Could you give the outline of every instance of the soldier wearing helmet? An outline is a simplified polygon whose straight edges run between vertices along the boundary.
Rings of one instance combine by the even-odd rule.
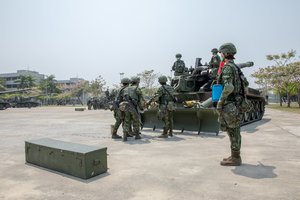
[[[165,76],[161,76],[158,78],[158,82],[162,85],[158,89],[154,96],[147,104],[148,106],[153,101],[158,103],[159,105],[158,115],[161,120],[163,121],[164,125],[163,133],[158,137],[163,138],[168,138],[168,136],[173,136],[173,113],[175,108],[174,104],[175,100],[174,96],[174,88],[167,84],[167,77]]]
[[[226,131],[230,139],[231,147],[231,156],[222,160],[220,164],[224,166],[237,166],[241,165],[242,161],[240,155],[241,142],[240,127],[240,111],[241,99],[244,97],[241,97],[242,81],[241,83],[240,73],[242,73],[238,68],[234,62],[234,57],[237,52],[236,47],[231,43],[226,43],[221,45],[219,49],[221,56],[224,60],[225,65],[222,69],[221,73],[218,77],[218,83],[223,86],[223,90],[220,98],[217,104],[217,108],[219,115],[220,130]]]
[[[216,48],[214,48],[210,51],[212,52],[212,56],[210,61],[209,64],[210,68],[212,69],[211,74],[211,78],[214,79],[216,78],[218,68],[220,64],[221,60],[220,56],[218,54],[218,49]]]
[[[177,59],[174,63],[172,67],[172,71],[174,71],[174,76],[179,76],[183,74],[184,74],[184,73],[186,69],[185,64],[183,60],[181,60],[182,55],[178,53],[178,54],[175,55],[176,59]]]
[[[116,121],[114,125],[111,126],[111,130],[112,138],[114,139],[118,139],[123,138],[117,134],[118,129],[119,127],[122,123],[124,119],[124,112],[120,110],[120,104],[123,100],[124,96],[123,97],[124,89],[129,86],[130,82],[130,79],[128,78],[123,78],[121,81],[122,86],[120,90],[119,90],[112,107],[112,109],[114,112],[114,117]]]
[[[143,110],[144,100],[142,92],[140,88],[139,87],[140,78],[138,77],[132,77],[131,80],[131,85],[128,87],[124,89],[124,101],[121,103],[125,106],[124,111],[125,115],[124,119],[123,132],[123,141],[127,141],[127,137],[128,137],[130,133],[131,127],[132,125],[133,131],[134,136],[135,134],[135,139],[141,139],[140,132],[141,118],[140,114]]]

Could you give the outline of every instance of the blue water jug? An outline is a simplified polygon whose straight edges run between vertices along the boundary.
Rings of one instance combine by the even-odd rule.
[[[223,88],[223,86],[219,84],[215,84],[217,85],[213,85],[212,88],[212,101],[214,102],[218,102],[220,98]]]

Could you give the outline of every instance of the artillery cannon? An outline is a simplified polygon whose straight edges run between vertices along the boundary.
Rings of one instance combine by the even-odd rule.
[[[176,104],[176,108],[174,112],[174,129],[185,131],[197,131],[199,135],[201,132],[213,132],[218,134],[219,130],[218,115],[215,111],[211,98],[212,93],[211,90],[211,85],[213,81],[213,78],[211,74],[212,69],[208,66],[198,66],[196,65],[194,70],[190,70],[191,72],[179,76],[175,76],[172,80],[171,84],[175,90],[175,96],[177,100]],[[265,101],[264,97],[261,96],[259,91],[251,88],[247,88],[247,98],[251,103],[253,109],[247,113],[243,113],[241,117],[241,125],[243,125],[257,121],[262,119],[264,113]],[[157,108],[150,108],[143,113],[142,116],[143,127],[146,128],[159,129],[163,128],[163,122],[157,118]],[[240,68],[250,67],[254,66],[254,62],[238,63],[237,66]]]

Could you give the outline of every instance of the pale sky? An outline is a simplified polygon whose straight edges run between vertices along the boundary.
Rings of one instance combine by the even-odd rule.
[[[263,67],[273,64],[265,60],[265,55],[286,52],[292,49],[297,50],[297,58],[300,54],[300,0],[229,0],[225,1],[215,0],[119,0],[0,0],[0,73],[14,72],[19,69],[27,69],[34,70],[47,75],[54,74],[57,79],[68,79],[72,77],[80,77],[91,80],[100,75],[107,81],[108,85],[119,83],[120,77],[119,73],[124,72],[126,76],[130,77],[144,70],[153,69],[161,74],[170,75],[170,69],[174,61],[176,53],[181,53],[187,66],[194,65],[196,57],[202,57],[204,62],[209,60],[211,56],[210,50],[226,42],[231,42],[235,44],[238,50],[236,62],[254,61],[256,67],[243,70],[253,87],[253,80],[249,77],[252,72],[259,67]]]

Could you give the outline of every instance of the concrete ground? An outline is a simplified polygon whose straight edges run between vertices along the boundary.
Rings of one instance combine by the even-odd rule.
[[[62,199],[67,200],[71,199],[94,200],[104,199],[109,200],[119,200],[128,199],[132,200],[197,199],[228,199],[233,200],[284,199],[293,200],[300,199],[300,115],[282,112],[271,109],[267,110],[263,120],[246,126],[242,128],[242,153],[243,165],[238,167],[221,167],[218,162],[225,156],[229,156],[229,140],[225,133],[220,133],[218,137],[208,134],[203,134],[199,136],[194,133],[179,133],[170,139],[158,139],[159,132],[154,132],[147,130],[142,132],[143,139],[139,141],[130,140],[125,143],[110,139],[110,125],[114,122],[111,111],[93,111],[75,112],[72,107],[50,108],[41,107],[29,109],[10,109],[0,112],[0,199],[11,200],[19,199],[24,200],[39,200],[43,199],[52,200]],[[108,147],[108,173],[87,180],[83,180],[31,165],[25,164],[24,141],[45,137],[102,147]]]

